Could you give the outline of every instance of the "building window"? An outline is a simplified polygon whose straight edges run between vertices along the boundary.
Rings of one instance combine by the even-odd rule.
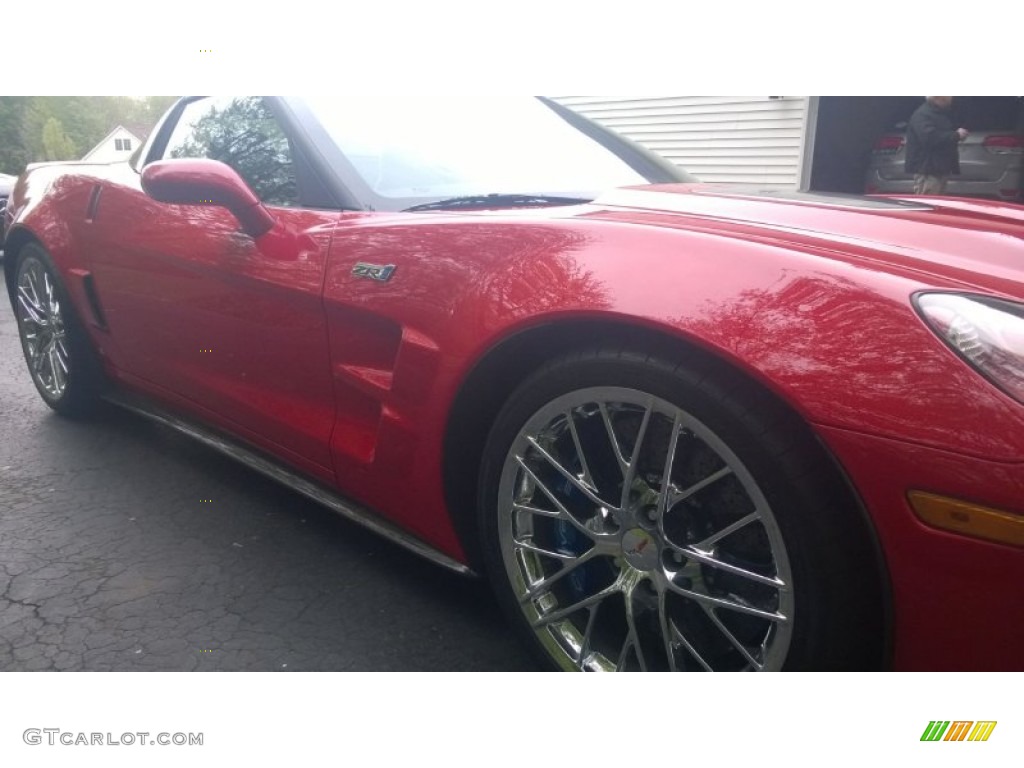
[[[131,139],[126,138],[124,139],[115,139],[115,151],[131,151]]]

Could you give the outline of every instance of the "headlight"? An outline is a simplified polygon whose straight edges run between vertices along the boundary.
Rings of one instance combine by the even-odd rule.
[[[1024,403],[1024,305],[993,298],[955,294],[933,293],[921,293],[914,298],[916,306],[931,328],[957,353],[987,378],[1020,402]]]

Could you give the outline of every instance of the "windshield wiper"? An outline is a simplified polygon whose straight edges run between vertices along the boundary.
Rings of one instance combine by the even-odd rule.
[[[580,198],[523,194],[505,194],[494,193],[483,195],[471,195],[449,198],[438,201],[421,204],[407,208],[402,212],[410,212],[447,209],[501,207],[519,207],[569,205],[592,202],[587,198]]]

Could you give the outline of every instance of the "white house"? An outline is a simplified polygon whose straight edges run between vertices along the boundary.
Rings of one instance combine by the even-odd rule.
[[[99,143],[83,156],[82,160],[103,163],[108,162],[127,161],[142,142],[142,139],[122,125],[118,125]]]

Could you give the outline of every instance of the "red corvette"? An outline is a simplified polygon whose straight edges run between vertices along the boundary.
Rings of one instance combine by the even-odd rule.
[[[487,574],[511,621],[553,667],[586,670],[1023,669],[1024,606],[1024,208],[956,199],[852,198],[701,185],[658,157],[547,100],[358,100],[338,98],[189,98],[174,106],[129,165],[35,165],[16,183],[6,215],[4,268],[30,374],[44,400],[62,415],[79,416],[105,398],[172,425],[451,569]]]

